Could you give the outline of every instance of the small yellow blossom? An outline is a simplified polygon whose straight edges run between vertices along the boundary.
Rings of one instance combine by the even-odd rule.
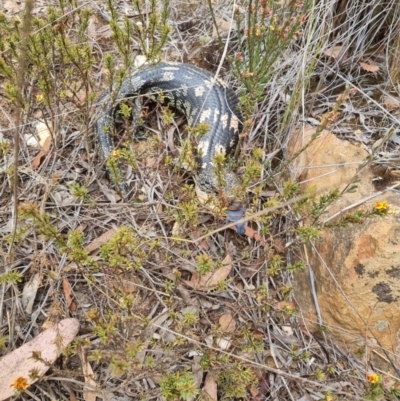
[[[36,100],[38,103],[42,102],[44,97],[43,98],[43,94],[37,94],[36,96]]]
[[[387,210],[389,206],[387,201],[383,201],[379,202],[375,202],[375,209],[379,211],[385,211]]]
[[[21,391],[29,387],[29,385],[27,379],[23,377],[17,377],[19,378],[15,379],[13,383],[10,387],[13,387],[15,390],[20,391]]]
[[[372,372],[367,374],[367,380],[372,384],[376,384],[380,383],[381,379],[381,376],[376,373]]]
[[[120,150],[116,149],[118,150],[114,150],[112,153],[112,157],[118,157],[120,154]]]

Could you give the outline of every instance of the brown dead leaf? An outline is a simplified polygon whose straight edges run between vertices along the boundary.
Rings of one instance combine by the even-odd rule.
[[[76,95],[76,99],[78,104],[78,106],[83,106],[85,103],[87,99],[87,91],[83,89],[82,89],[78,91]]]
[[[330,48],[323,51],[323,54],[334,59],[337,59],[339,55],[341,55],[343,52],[343,46],[334,46]]]
[[[276,305],[278,309],[282,309],[286,307],[295,308],[296,306],[294,302],[282,301],[278,301]]]
[[[259,390],[254,386],[251,386],[249,390],[253,399],[259,396],[260,394]]]
[[[260,271],[261,266],[265,263],[263,259],[259,259],[257,260],[252,260],[251,262],[247,262],[243,261],[242,263],[243,263],[241,267],[241,276],[244,278],[251,278]]]
[[[183,281],[186,285],[192,288],[197,290],[204,291],[210,290],[216,287],[219,283],[227,278],[231,271],[232,267],[232,259],[229,253],[228,253],[223,262],[223,266],[213,272],[208,273],[204,275],[200,275],[196,272],[193,273],[190,281],[184,279]]]
[[[106,197],[110,203],[115,203],[121,199],[121,195],[120,197],[117,192],[113,190],[108,186],[101,184],[101,182],[99,182],[99,186],[101,191]]]
[[[280,254],[284,253],[285,249],[285,244],[283,240],[279,238],[274,238],[274,244],[273,244],[275,249],[278,254]]]
[[[255,369],[253,369],[253,371],[258,378],[259,379],[258,386],[256,387],[251,385],[250,392],[252,396],[251,401],[261,401],[265,400],[268,395],[270,391],[270,387],[268,375],[268,372]],[[276,365],[272,366],[270,367],[276,368]]]
[[[266,243],[266,241],[264,237],[259,234],[253,229],[249,226],[246,226],[245,228],[246,230],[244,235],[248,236],[249,238],[253,239],[257,242],[259,242],[263,245],[267,244]],[[234,229],[233,230],[237,231],[235,226],[234,226],[230,228]]]
[[[85,251],[89,253],[90,253],[97,249],[102,245],[106,243],[116,234],[117,230],[113,228],[104,233],[99,237],[94,240],[88,245],[85,247]]]
[[[236,328],[236,322],[232,315],[229,313],[225,314],[223,314],[219,319],[219,324],[222,331],[226,333],[231,333],[235,332]]]
[[[31,166],[32,169],[36,169],[40,166],[48,152],[49,152],[52,142],[52,137],[50,136],[48,137],[47,137],[42,147],[42,148],[32,161]]]
[[[136,284],[138,280],[137,280],[134,275],[130,280],[126,280],[122,279],[117,280],[111,279],[107,280],[107,286],[110,288],[118,289],[119,290],[126,294],[128,293],[132,293],[137,292],[140,287]]]
[[[366,70],[365,71],[374,73],[380,70],[379,66],[372,60],[370,59],[366,61],[368,62],[359,62],[360,65],[362,69]]]
[[[207,373],[204,386],[203,388],[203,392],[208,396],[208,400],[217,401],[218,401],[217,388],[217,384],[212,374],[211,373]]]
[[[83,397],[85,401],[96,401],[97,396],[101,398],[101,394],[96,390],[98,387],[96,382],[93,377],[94,377],[94,373],[89,362],[88,363],[87,358],[84,347],[81,344],[78,349],[78,354],[81,361],[82,369],[83,374],[85,379],[85,384],[92,390],[83,390]]]
[[[394,110],[400,108],[400,99],[393,97],[395,96],[384,96],[383,101],[384,105],[386,106],[387,110]]]
[[[62,281],[63,288],[64,294],[67,304],[67,305],[71,311],[76,311],[77,308],[75,303],[73,300],[72,292],[72,288],[70,284],[66,278],[64,277]]]
[[[77,397],[71,385],[72,384],[70,384],[66,382],[61,382],[62,386],[68,391],[69,399],[69,401],[78,401]]]
[[[210,249],[210,245],[207,239],[203,239],[199,244],[199,246],[202,250],[207,251]],[[201,230],[200,229],[198,230],[194,230],[192,234],[193,238],[196,239],[202,236],[203,234]]]
[[[81,223],[76,229],[77,231],[81,231],[83,232],[88,226],[88,224],[86,223]]]
[[[208,251],[210,248],[210,246],[207,240],[205,239],[201,241],[199,245],[203,250]]]
[[[68,318],[61,321],[51,328],[41,333],[32,340],[6,355],[0,359],[0,401],[2,401],[17,394],[17,390],[23,390],[39,379],[49,369],[51,365],[58,357],[66,346],[72,342],[77,334],[79,329],[79,323],[77,319]],[[31,356],[36,354],[41,356],[39,361]],[[32,372],[36,373],[32,377]]]
[[[175,126],[172,126],[168,129],[167,134],[167,144],[170,151],[173,155],[174,157],[178,157],[179,155],[179,151],[176,149],[174,141],[175,134],[176,130]]]

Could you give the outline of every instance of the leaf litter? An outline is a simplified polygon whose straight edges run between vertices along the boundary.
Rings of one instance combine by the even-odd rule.
[[[281,284],[291,285],[291,275],[282,270],[282,277],[270,276],[267,272],[271,246],[279,254],[283,254],[291,239],[277,240],[276,233],[285,232],[286,219],[274,218],[268,226],[274,233],[260,234],[258,224],[248,224],[245,237],[237,237],[233,230],[211,235],[199,244],[170,239],[177,204],[168,199],[169,192],[179,191],[181,196],[188,181],[185,173],[168,170],[157,160],[163,160],[165,149],[159,149],[155,156],[144,158],[130,183],[133,193],[139,193],[138,188],[147,188],[134,202],[124,201],[104,176],[93,148],[86,152],[87,142],[82,128],[75,137],[67,135],[72,132],[71,116],[66,116],[63,129],[57,133],[58,149],[47,136],[42,151],[35,155],[23,144],[24,151],[28,155],[26,167],[34,169],[48,181],[24,179],[21,201],[38,202],[63,229],[64,236],[70,228],[83,227],[84,239],[83,249],[99,262],[101,270],[94,270],[71,263],[58,254],[53,241],[45,241],[28,227],[30,235],[18,252],[18,262],[4,262],[8,269],[19,268],[24,269],[25,306],[33,318],[27,323],[20,317],[15,326],[16,338],[30,338],[33,334],[39,343],[37,350],[43,346],[41,308],[57,320],[69,313],[81,322],[80,340],[87,341],[87,348],[81,347],[77,353],[80,359],[66,358],[67,366],[77,371],[70,394],[72,400],[80,392],[85,400],[91,400],[104,389],[119,397],[131,394],[134,400],[149,392],[154,398],[162,375],[172,367],[193,368],[200,362],[189,359],[187,351],[197,349],[198,355],[215,352],[214,346],[227,351],[239,360],[253,357],[267,367],[285,366],[286,371],[312,377],[315,367],[326,366],[321,346],[294,318],[284,313],[287,308],[296,308],[293,302],[282,298],[278,290]],[[215,70],[220,58],[214,30],[204,16],[208,11],[200,5],[197,11],[187,6],[178,14],[192,22],[187,31],[173,32],[174,43],[181,43],[183,48],[169,47],[165,53],[182,61],[187,47],[193,64]],[[127,272],[121,263],[112,268],[100,257],[101,247],[109,242],[120,228],[129,225],[148,243],[156,238],[160,247],[138,268]],[[382,130],[379,120],[382,115],[375,104],[355,96],[342,112],[343,120],[333,125],[332,130],[355,141],[378,135]],[[303,394],[325,396],[317,391],[320,383],[307,382],[300,390],[301,377],[289,382],[283,375],[270,373],[254,363],[258,383],[249,387],[249,395],[254,400],[270,397],[301,400]],[[361,392],[362,374],[357,372],[355,380],[343,380],[350,368],[362,373],[363,367],[356,361],[345,362],[336,348],[329,343],[324,345],[333,361],[337,361],[337,375],[327,378],[325,384],[337,390],[353,394]],[[316,95],[310,108],[316,123],[335,101],[338,80],[334,79],[332,84]],[[363,80],[375,86],[382,63],[361,55],[354,64],[365,73]],[[196,272],[196,256],[205,253],[223,262],[221,267],[206,276]],[[92,203],[69,198],[64,202],[70,192],[64,181],[71,180],[71,175],[89,188],[89,199]],[[217,368],[204,371],[205,381],[199,384],[212,400],[217,400],[222,389],[217,384]],[[322,50],[332,66],[335,59],[347,67],[352,55],[345,45],[339,44]],[[108,24],[102,26],[101,17],[90,20],[89,39],[104,44],[111,35]],[[100,367],[122,364],[126,351],[136,355],[119,382],[117,371]],[[228,4],[217,2],[221,14],[218,18],[224,38],[233,23],[227,16]],[[8,390],[31,383],[26,372],[17,368],[18,374],[5,384]],[[266,115],[282,112],[283,103],[270,101],[272,106],[260,105],[260,123]],[[106,329],[103,317],[116,320],[117,333],[108,333],[103,339],[101,329]],[[9,198],[1,203],[3,221],[12,222]],[[275,87],[277,81],[272,80],[266,87],[266,92],[287,94],[287,87]],[[79,302],[79,294],[84,294],[99,313],[90,319],[94,312]],[[201,209],[199,213],[205,213],[203,229],[221,223]],[[286,54],[281,63],[293,65],[293,70],[282,68],[289,75],[295,71],[297,60]],[[250,151],[254,143],[263,144],[264,132],[254,135],[245,148]],[[195,320],[184,331],[181,317],[183,310]],[[262,350],[250,356],[245,348],[254,340]],[[393,100],[383,101],[389,110],[396,111],[398,95],[393,93]],[[265,199],[277,193],[278,185],[263,190],[260,195]],[[8,311],[19,295],[8,288]],[[179,230],[189,238],[196,228],[183,225]],[[301,359],[300,349],[313,355],[313,363]],[[107,361],[102,365],[93,361],[98,350]],[[177,147],[170,134],[167,141],[174,157]],[[49,381],[52,390],[62,399],[66,395]],[[41,384],[29,387],[43,397]],[[85,160],[86,164],[77,176],[75,167]],[[189,303],[201,307],[191,310],[184,310]],[[26,344],[18,348],[17,339],[11,348],[21,351]],[[13,4],[8,1],[6,10],[13,13]],[[132,253],[139,252],[144,245],[140,242]],[[208,44],[200,47],[197,42],[206,38]],[[39,248],[46,254],[41,259],[36,252]],[[63,195],[47,197],[52,190]],[[283,138],[276,138],[277,146],[282,146]],[[225,73],[228,82],[235,82],[229,74]],[[176,344],[172,352],[165,344]],[[76,326],[68,339],[74,340]],[[267,126],[269,132],[277,132],[273,126]],[[77,103],[86,101],[81,93]],[[214,330],[221,330],[224,335],[215,335]],[[70,104],[63,111],[76,109]],[[156,366],[144,373],[145,366]],[[273,357],[266,351],[274,347]],[[292,359],[296,351],[300,359]],[[361,127],[361,135],[354,134]],[[55,361],[55,352],[49,360]],[[132,350],[137,344],[139,352]],[[232,245],[226,250],[227,241]]]

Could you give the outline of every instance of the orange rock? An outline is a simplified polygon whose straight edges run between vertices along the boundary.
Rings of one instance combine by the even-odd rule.
[[[295,298],[300,307],[306,327],[312,331],[318,331],[319,324],[326,326],[328,330],[345,350],[355,352],[366,349],[365,357],[384,369],[391,368],[384,360],[390,358],[395,364],[400,365],[400,223],[398,214],[368,219],[363,225],[344,228],[323,229],[321,241],[304,247],[304,260],[308,260],[313,273],[320,318],[318,318],[310,284],[310,273],[307,269],[295,276]],[[299,181],[306,181],[303,186],[314,185],[325,190],[334,189],[343,189],[353,177],[359,164],[363,162],[367,154],[363,149],[324,131],[319,138],[296,159],[292,166],[299,176]],[[356,192],[346,194],[331,207],[327,217],[375,193],[372,183],[373,175],[369,168],[362,171]],[[369,200],[365,208],[370,209],[376,200],[386,200],[394,208],[400,208],[399,195],[389,191],[377,198]],[[288,149],[289,157],[295,153],[311,136],[315,129],[307,128],[303,138],[293,139]]]

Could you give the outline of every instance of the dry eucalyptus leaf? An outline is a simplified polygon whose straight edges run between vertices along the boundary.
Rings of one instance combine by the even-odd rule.
[[[266,241],[264,237],[259,234],[253,229],[251,227],[247,225],[245,228],[245,232],[244,235],[250,238],[256,240],[254,241],[259,242],[263,245],[267,244],[266,243]],[[234,231],[238,231],[237,230],[236,226],[231,227]]]
[[[215,379],[211,373],[207,373],[203,390],[209,398],[209,400],[218,401],[217,388],[217,384],[215,380]]]
[[[25,309],[25,312],[30,315],[32,312],[33,304],[36,297],[37,291],[41,282],[41,278],[39,273],[36,273],[30,280],[30,281],[26,283],[23,289],[22,298],[22,304]]]
[[[137,283],[138,279],[134,276],[129,280],[121,279],[115,280],[111,279],[107,280],[107,286],[110,288],[117,289],[121,291],[123,291],[123,293],[133,293],[137,292],[141,288],[140,287]]]
[[[103,185],[100,183],[99,182],[99,186],[101,190],[101,191],[106,197],[109,201],[109,202],[114,204],[122,198],[114,191],[109,188],[105,185]]]
[[[323,51],[323,54],[334,59],[338,58],[338,56],[342,54],[343,50],[343,46],[334,46],[330,48]]]
[[[65,347],[73,341],[79,330],[79,323],[77,319],[69,318],[61,321],[57,324],[41,333],[31,341],[23,345],[17,349],[0,358],[0,401],[6,400],[8,398],[17,395],[19,391],[24,390],[46,373],[50,366],[59,356]],[[40,356],[41,361],[31,357],[34,354]],[[34,370],[36,374],[34,379],[31,378],[31,372]]]
[[[396,98],[392,96],[386,96],[383,98],[383,102],[387,109],[390,110],[394,110],[400,108],[400,99]]]
[[[194,381],[197,388],[201,388],[200,387],[203,382],[204,372],[201,366],[201,364],[202,356],[197,355],[192,357],[191,369],[193,374]]]
[[[79,105],[83,107],[87,99],[87,91],[83,89],[81,89],[76,93],[76,97],[75,100],[77,100]]]
[[[85,247],[85,251],[89,253],[90,253],[97,249],[102,245],[106,243],[117,233],[117,229],[112,228],[98,237]]]
[[[280,301],[276,303],[276,307],[281,310],[282,309],[286,307],[293,308],[297,307],[296,306],[296,304],[292,301]]]
[[[52,196],[57,205],[62,206],[67,206],[76,203],[76,198],[70,194],[71,193],[67,190],[61,189],[56,192],[52,192]]]
[[[81,361],[82,369],[83,374],[85,379],[85,383],[91,390],[84,389],[83,393],[83,397],[85,401],[96,401],[97,396],[101,399],[101,393],[95,390],[99,387],[96,382],[93,377],[94,377],[94,373],[89,362],[88,363],[87,356],[85,350],[81,344],[78,349],[78,354]]]
[[[232,257],[228,253],[223,262],[223,267],[219,268],[212,272],[202,275],[195,272],[192,276],[190,281],[184,279],[183,281],[186,285],[194,289],[203,291],[210,290],[216,287],[219,283],[227,278],[231,271],[232,267]]]
[[[256,396],[257,398],[260,394],[259,390],[254,386],[251,386],[249,390],[253,398],[253,399],[257,399]]]
[[[371,60],[368,60],[368,62],[359,62],[361,68],[368,72],[375,72],[379,71],[380,68],[379,67],[376,63]]]
[[[51,147],[52,141],[52,137],[50,136],[46,138],[46,139],[42,146],[42,147],[38,154],[36,155],[31,164],[32,169],[36,169],[40,166]]]
[[[179,151],[177,150],[174,142],[175,132],[176,131],[175,126],[171,126],[167,131],[167,144],[170,151],[173,155],[174,157],[178,157],[179,155]]]
[[[64,277],[62,281],[62,283],[64,294],[68,308],[72,311],[76,311],[77,308],[75,303],[73,299],[72,290],[72,288],[68,280]]]
[[[228,313],[227,314],[223,314],[219,319],[219,324],[222,331],[226,333],[231,333],[235,332],[236,328],[236,322],[232,315],[233,314]]]

